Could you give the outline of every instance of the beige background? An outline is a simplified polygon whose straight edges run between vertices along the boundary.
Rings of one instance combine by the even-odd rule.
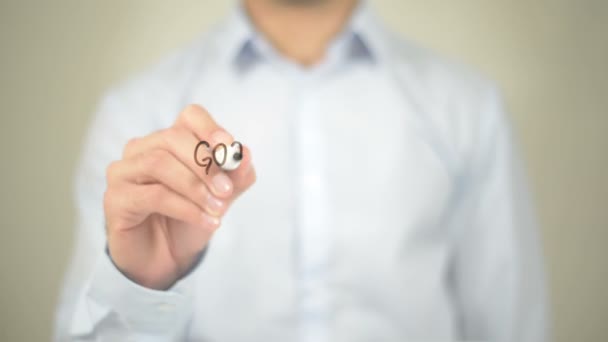
[[[537,201],[549,271],[554,322],[553,333],[557,341],[608,341],[608,271],[606,266],[608,234],[608,152],[608,112],[608,0],[501,1],[377,0],[371,2],[391,26],[411,39],[476,67],[503,86],[524,151]],[[0,226],[2,230],[0,237],[0,341],[43,341],[49,339],[56,296],[71,244],[74,214],[71,199],[71,179],[81,140],[96,101],[103,90],[132,73],[143,69],[171,50],[191,40],[229,10],[233,1],[212,0],[166,1],[67,1],[37,1],[1,0],[0,5],[0,152]]]

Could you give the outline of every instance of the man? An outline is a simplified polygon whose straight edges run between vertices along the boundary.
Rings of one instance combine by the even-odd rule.
[[[469,340],[542,341],[545,337],[545,293],[536,232],[500,98],[492,85],[469,71],[395,37],[380,24],[365,5],[354,0],[245,0],[232,17],[204,38],[143,75],[109,93],[102,102],[91,129],[76,181],[80,220],[76,249],[57,318],[57,340],[225,341],[346,341]],[[234,171],[224,171],[214,163],[208,172],[198,164],[212,152],[193,155],[199,141],[207,141],[210,148],[235,141],[244,143],[242,164]]]

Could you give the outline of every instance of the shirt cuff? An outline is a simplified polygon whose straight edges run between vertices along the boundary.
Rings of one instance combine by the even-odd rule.
[[[88,293],[88,297],[99,305],[108,308],[108,312],[113,312],[126,324],[128,329],[136,333],[168,335],[174,335],[187,324],[192,312],[193,302],[194,281],[192,271],[166,291],[153,290],[137,284],[126,277],[116,268],[107,252],[103,252],[96,265]]]

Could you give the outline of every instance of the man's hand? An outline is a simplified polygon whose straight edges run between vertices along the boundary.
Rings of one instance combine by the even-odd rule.
[[[201,139],[208,141],[212,147],[222,142],[228,145],[234,140],[229,134],[216,124],[207,111],[198,106],[191,105],[182,112],[172,127],[151,134],[145,137],[131,140],[126,146],[121,160],[111,163],[107,170],[107,188],[104,198],[104,204],[109,252],[114,263],[125,275],[142,286],[159,290],[167,289],[187,271],[207,244],[213,233],[220,225],[220,220],[233,200],[252,185],[256,179],[249,150],[243,145],[243,159],[238,169],[226,173],[214,164],[206,176],[205,169],[197,165],[193,156],[195,147]],[[199,152],[200,159],[211,154]]]

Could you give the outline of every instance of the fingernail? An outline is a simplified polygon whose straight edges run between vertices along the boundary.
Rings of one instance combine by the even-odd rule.
[[[212,134],[210,138],[210,139],[212,143],[212,148],[218,144],[221,143],[228,145],[232,143],[232,138],[230,134],[229,134],[225,131],[221,129]]]
[[[207,194],[207,209],[215,214],[221,214],[223,210],[224,206],[224,202],[218,199],[212,195],[211,194]]]
[[[221,172],[217,174],[212,178],[212,183],[215,190],[216,194],[225,195],[227,195],[231,193],[233,187],[232,182],[228,176],[225,173]]]
[[[203,224],[208,225],[213,228],[215,228],[219,226],[220,224],[220,219],[205,212],[201,212],[201,217]]]

